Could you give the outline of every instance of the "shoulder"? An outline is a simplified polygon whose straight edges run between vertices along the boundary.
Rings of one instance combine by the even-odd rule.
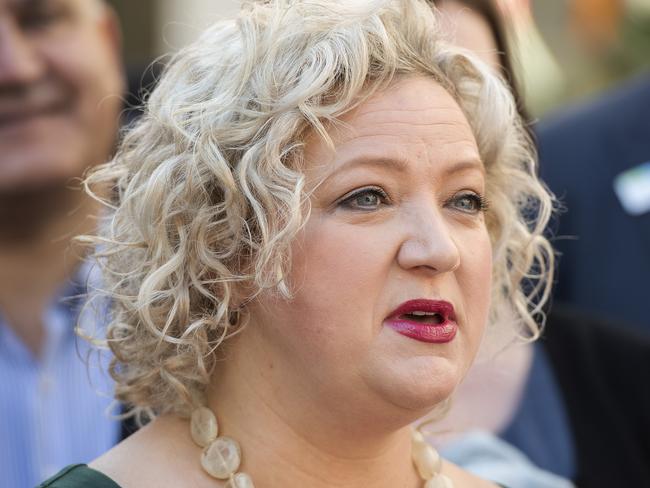
[[[92,462],[89,466],[111,478],[122,488],[130,488],[150,486],[160,488],[172,488],[189,487],[196,488],[221,486],[215,484],[215,480],[204,474],[202,470],[196,470],[197,462],[201,454],[201,448],[195,445],[190,437],[187,422],[174,417],[159,417],[154,420]]]
[[[567,108],[548,116],[535,127],[540,163],[540,174],[552,191],[562,197],[586,193],[593,194],[597,185],[601,191],[609,191],[612,179],[622,171],[648,158],[648,139],[650,135],[650,126],[647,121],[650,116],[650,74],[646,74],[600,95],[596,98]],[[591,175],[586,185],[585,174]]]
[[[628,81],[592,99],[564,109],[547,117],[538,124],[536,131],[541,142],[570,135],[588,135],[593,136],[595,130],[605,130],[622,124],[627,126],[647,121],[650,110],[650,72]]]
[[[560,346],[566,347],[574,351],[579,350],[592,351],[597,350],[611,357],[617,354],[628,359],[623,366],[631,366],[630,362],[633,358],[650,365],[650,336],[624,323],[613,323],[596,316],[591,315],[584,311],[573,308],[567,305],[555,305],[548,316],[547,323],[544,335],[545,341]],[[602,365],[607,369],[612,365]]]
[[[90,468],[84,464],[79,464],[66,467],[54,476],[40,484],[38,488],[120,488],[120,486],[111,479],[102,473]]]
[[[641,425],[648,425],[645,419],[650,403],[650,390],[639,387],[650,380],[650,339],[647,335],[624,324],[604,322],[597,317],[591,317],[582,312],[577,312],[565,307],[556,307],[548,317],[543,344],[548,353],[560,384],[567,397],[567,401],[580,403],[580,415],[584,417],[596,412],[595,405],[610,408],[615,405],[618,409],[610,413],[626,412],[627,421],[634,415],[638,416]]]

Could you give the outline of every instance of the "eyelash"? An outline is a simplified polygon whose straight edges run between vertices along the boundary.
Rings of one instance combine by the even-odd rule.
[[[368,208],[359,207],[352,204],[353,201],[360,196],[368,194],[368,195],[372,194],[378,197],[380,204],[385,204],[390,203],[390,199],[385,191],[379,187],[365,187],[354,191],[340,199],[336,205],[350,210],[371,211],[376,209],[376,207]]]
[[[471,214],[484,212],[489,210],[489,203],[485,197],[479,194],[472,192],[466,192],[455,196],[449,201],[457,201],[462,199],[467,198],[471,199],[475,205],[475,210],[460,210],[462,211]]]
[[[354,191],[341,199],[336,205],[350,210],[367,211],[371,211],[375,210],[381,205],[390,203],[390,199],[385,191],[379,187],[366,187]],[[465,192],[454,196],[445,202],[445,205],[467,198],[473,201],[476,209],[466,210],[458,208],[459,211],[469,214],[477,214],[489,210],[489,203],[485,197],[479,194],[472,192]],[[366,194],[371,194],[378,197],[379,205],[366,208],[353,204],[355,199]]]

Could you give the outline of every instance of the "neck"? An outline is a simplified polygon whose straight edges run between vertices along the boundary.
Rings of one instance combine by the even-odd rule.
[[[67,189],[65,194],[57,193],[59,199],[55,201],[45,196],[21,206],[21,201],[6,205],[0,215],[0,227],[3,231],[0,237],[0,314],[5,322],[23,342],[34,355],[38,356],[43,348],[45,337],[43,315],[56,294],[76,270],[83,256],[84,250],[71,242],[75,235],[92,232],[95,226],[95,220],[92,216],[98,212],[98,205],[79,191]]]
[[[219,364],[220,371],[208,395],[208,403],[220,422],[220,435],[232,437],[240,443],[242,451],[242,465],[240,470],[249,474],[257,486],[270,487],[357,487],[392,488],[396,486],[421,487],[423,483],[415,471],[411,459],[411,431],[408,425],[398,428],[384,427],[371,420],[348,423],[340,410],[334,412],[317,397],[296,387],[281,366],[255,360],[264,357],[256,350],[239,348],[236,343],[234,350],[229,351],[228,359]]]

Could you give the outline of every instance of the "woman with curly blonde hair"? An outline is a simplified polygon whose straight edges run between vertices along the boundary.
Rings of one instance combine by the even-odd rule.
[[[440,415],[481,347],[538,336],[536,317],[547,294],[553,253],[541,233],[550,214],[551,198],[536,178],[534,154],[507,87],[488,68],[440,41],[435,13],[423,0],[277,0],[246,4],[238,18],[215,25],[172,60],[147,103],[145,114],[126,134],[116,158],[90,176],[88,186],[109,184],[115,189],[103,231],[94,239],[112,303],[108,337],[117,398],[132,406],[132,414],[152,418],[148,425],[89,466],[73,467],[46,486],[74,486],[74,479],[86,479],[84,486],[159,487],[414,487],[494,487],[442,460],[411,424],[431,412]],[[522,280],[532,280],[537,286],[521,288]]]

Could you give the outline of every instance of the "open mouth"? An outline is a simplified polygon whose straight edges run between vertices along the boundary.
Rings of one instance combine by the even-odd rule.
[[[398,318],[402,320],[406,320],[418,323],[430,325],[438,325],[444,323],[446,319],[442,314],[438,313],[432,313],[421,311],[416,311],[400,315]]]
[[[453,340],[458,330],[454,308],[451,303],[443,300],[415,299],[403,303],[388,316],[384,323],[398,333],[411,339],[428,343],[447,343]]]
[[[54,104],[43,107],[30,107],[23,110],[4,111],[0,110],[0,127],[16,125],[43,117],[48,117],[60,115],[65,112],[68,108],[66,104],[61,103],[57,104]]]
[[[71,110],[74,102],[74,95],[67,89],[54,82],[44,81],[35,84],[17,88],[11,92],[3,92],[0,96],[0,127],[6,127],[17,126],[34,120],[62,115]]]

